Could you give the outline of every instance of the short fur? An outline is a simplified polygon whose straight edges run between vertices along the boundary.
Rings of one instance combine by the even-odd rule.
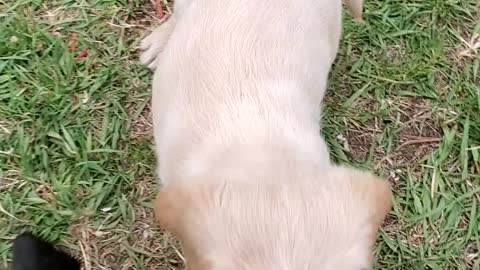
[[[371,250],[379,227],[390,208],[391,193],[388,184],[371,174],[331,164],[325,141],[319,136],[320,106],[326,86],[328,74],[337,52],[341,29],[341,0],[175,0],[174,15],[142,41],[141,61],[155,71],[152,103],[156,151],[159,164],[158,173],[165,187],[158,195],[155,204],[156,215],[162,227],[171,231],[183,241],[189,269],[254,269],[357,270],[367,268],[371,265]],[[351,14],[359,20],[361,16],[361,0],[347,0]]]
[[[58,249],[52,244],[30,233],[24,233],[16,237],[13,243],[13,257],[12,270],[80,270],[80,263],[73,257],[64,251]]]

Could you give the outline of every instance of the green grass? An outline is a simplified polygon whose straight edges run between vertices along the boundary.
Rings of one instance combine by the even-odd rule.
[[[144,30],[151,22],[152,8],[139,0],[52,0],[0,0],[0,269],[6,268],[10,258],[10,242],[19,232],[28,229],[68,246],[94,269],[173,269],[182,267],[174,239],[158,231],[151,219],[150,203],[155,187],[152,174],[154,162],[148,126],[149,72],[138,64],[136,47]],[[391,181],[395,189],[394,207],[379,238],[377,249],[377,269],[479,269],[480,221],[480,56],[473,51],[464,56],[466,45],[479,21],[475,0],[374,0],[366,2],[365,23],[357,24],[346,17],[344,36],[336,64],[333,69],[325,105],[323,131],[337,161],[374,170]],[[75,58],[82,48],[88,48],[88,55],[77,62]],[[69,52],[69,41],[75,35],[76,50]]]
[[[30,229],[52,240],[60,239],[82,257],[82,249],[94,270],[103,265],[111,269],[147,269],[143,262],[162,261],[165,255],[148,255],[151,243],[142,242],[143,237],[153,234],[155,227],[151,222],[148,208],[154,188],[145,188],[152,180],[153,155],[150,149],[149,134],[141,135],[137,120],[149,103],[149,71],[137,64],[136,45],[144,29],[141,24],[143,1],[22,1],[3,2],[0,7],[0,149],[0,229],[0,269],[7,266],[11,239],[20,231]],[[84,48],[88,48],[88,55],[76,62],[75,57]],[[74,52],[68,52],[69,41],[75,35],[76,45]]]
[[[323,132],[327,137],[338,160],[373,169],[390,179],[395,189],[394,207],[379,240],[378,269],[479,269],[480,171],[479,149],[480,143],[480,56],[460,57],[466,46],[459,38],[469,40],[478,21],[479,15],[474,1],[423,1],[367,1],[365,24],[356,24],[347,20],[345,24],[346,29],[341,50],[334,70],[327,100]]]

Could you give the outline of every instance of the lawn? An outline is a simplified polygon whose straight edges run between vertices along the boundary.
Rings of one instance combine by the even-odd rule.
[[[32,230],[68,248],[82,260],[86,269],[182,269],[184,265],[178,243],[169,234],[159,231],[152,219],[151,201],[156,189],[154,177],[149,106],[151,73],[137,63],[138,55],[137,47],[144,32],[159,22],[155,8],[149,0],[0,0],[0,269],[6,268],[10,258],[10,242],[21,230]],[[378,239],[376,269],[480,269],[480,50],[480,40],[474,40],[475,33],[480,33],[480,12],[475,0],[366,0],[364,23],[353,22],[346,15],[340,52],[332,71],[328,93],[325,102],[322,130],[337,161],[372,170],[388,179],[394,187],[394,206]]]

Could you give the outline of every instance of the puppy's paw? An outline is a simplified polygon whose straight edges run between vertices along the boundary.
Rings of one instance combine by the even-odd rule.
[[[160,55],[168,41],[169,37],[175,26],[174,17],[172,17],[167,21],[159,26],[151,33],[142,40],[140,46],[141,53],[140,54],[140,62],[149,67],[153,72],[156,69]]]

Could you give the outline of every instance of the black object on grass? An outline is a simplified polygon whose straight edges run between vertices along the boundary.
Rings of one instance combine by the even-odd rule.
[[[13,243],[13,257],[12,270],[80,270],[80,263],[72,256],[64,251],[58,249],[52,244],[39,237],[27,232],[17,236]]]

